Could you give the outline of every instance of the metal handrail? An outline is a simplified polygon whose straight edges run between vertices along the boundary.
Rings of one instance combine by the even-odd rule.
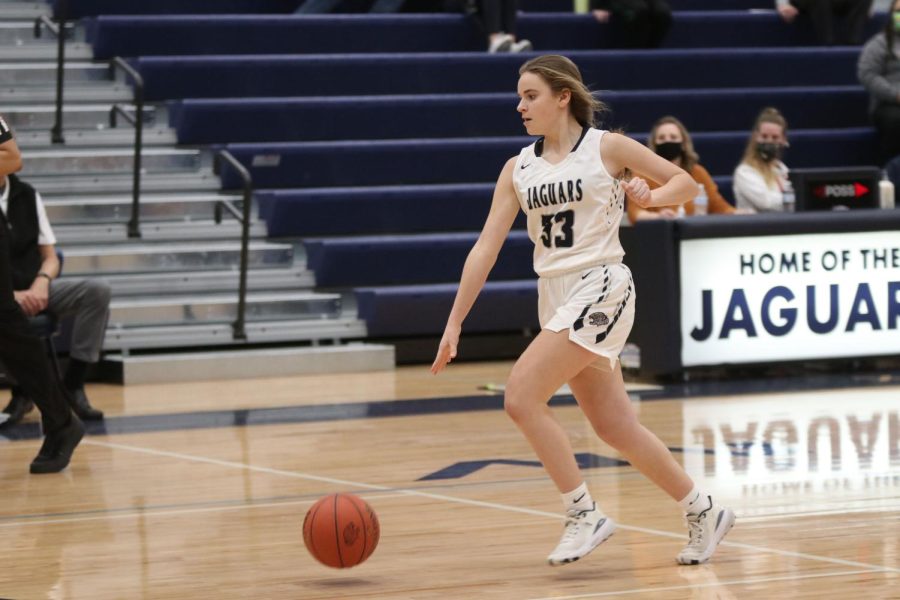
[[[68,0],[59,0],[57,12],[57,25],[47,15],[43,15],[36,20],[34,27],[34,36],[38,39],[41,35],[43,26],[57,35],[57,62],[55,122],[51,130],[51,141],[55,144],[62,144],[66,142],[63,133],[63,102],[66,24],[68,11]]]
[[[51,32],[58,36],[59,32],[59,26],[51,19],[49,15],[42,15],[36,19],[34,26],[34,38],[42,38],[42,28],[45,27]]]
[[[110,62],[110,70],[113,76],[117,68],[125,72],[134,82],[134,102],[136,109],[136,115],[132,121],[121,107],[117,112],[117,106],[112,107],[110,115],[110,126],[116,126],[115,116],[119,111],[124,117],[135,126],[132,202],[131,216],[127,228],[129,238],[141,238],[140,223],[140,191],[143,121],[144,89],[144,81],[141,75],[121,57],[114,57]]]
[[[129,123],[134,126],[137,124],[136,117],[126,111],[123,105],[119,104],[115,104],[110,108],[109,123],[110,128],[116,128],[118,125],[118,120],[117,116],[120,115]]]
[[[239,292],[237,318],[232,325],[234,340],[247,340],[245,323],[248,265],[249,241],[249,234],[252,197],[252,179],[248,170],[226,149],[222,149],[215,155],[214,166],[215,175],[221,174],[223,161],[227,162],[237,173],[243,181],[243,204],[241,212],[228,200],[218,200],[215,205],[214,214],[216,224],[221,224],[223,217],[223,211],[227,211],[242,224],[239,282]]]

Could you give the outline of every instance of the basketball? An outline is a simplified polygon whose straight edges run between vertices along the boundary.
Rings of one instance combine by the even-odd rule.
[[[349,568],[364,562],[373,552],[378,544],[380,533],[379,521],[375,512],[366,502],[357,496],[347,493],[338,493],[321,498],[308,510],[303,523],[303,537],[305,545],[312,556],[324,565],[335,568]]]

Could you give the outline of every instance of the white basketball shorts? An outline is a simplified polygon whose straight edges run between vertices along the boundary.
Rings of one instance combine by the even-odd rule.
[[[568,329],[568,336],[571,341],[598,355],[597,359],[590,366],[605,371],[610,371],[614,368],[633,325],[635,309],[635,290],[630,270],[624,264],[617,263],[591,267],[557,276],[539,278],[539,320],[542,328],[557,332]]]

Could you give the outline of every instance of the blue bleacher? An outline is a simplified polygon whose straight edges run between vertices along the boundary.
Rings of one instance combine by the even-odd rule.
[[[182,144],[215,144],[232,142],[299,141],[449,137],[510,136],[524,134],[521,119],[516,111],[517,97],[509,93],[487,94],[317,97],[309,98],[196,99],[174,101],[169,104],[170,120]],[[868,95],[860,85],[809,87],[736,89],[703,89],[601,92],[598,96],[612,108],[602,121],[606,128],[623,128],[629,131],[648,131],[657,118],[665,114],[675,114],[694,132],[744,129],[749,127],[761,108],[770,105],[779,106],[793,128],[864,127],[868,125],[867,111]]]
[[[485,37],[461,15],[396,14],[392,15],[257,15],[191,16],[142,16],[138,17],[102,16],[87,21],[87,39],[92,45],[95,58],[106,59],[114,56],[167,55],[220,55],[360,53],[484,50]]]
[[[643,142],[653,121],[664,113],[680,117],[693,132],[696,149],[725,197],[731,200],[731,175],[744,150],[753,119],[764,105],[782,108],[791,126],[787,163],[794,168],[873,164],[874,133],[868,122],[866,94],[855,78],[859,47],[816,47],[808,21],[786,26],[773,10],[772,0],[673,0],[673,27],[659,50],[608,50],[619,42],[615,24],[597,24],[590,15],[572,14],[572,0],[522,0],[518,34],[532,40],[537,52],[525,55],[487,55],[479,29],[461,14],[331,15],[293,16],[296,0],[159,0],[71,0],[78,15],[101,15],[84,21],[96,57],[129,56],[145,78],[148,101],[165,101],[180,144],[226,146],[252,171],[259,214],[273,237],[302,238],[319,287],[354,289],[360,316],[366,320],[370,336],[389,337],[441,334],[463,262],[489,209],[494,182],[504,162],[530,141],[515,110],[517,71],[524,59],[553,50],[574,58],[587,82],[611,108],[603,126],[618,127]],[[487,285],[466,322],[466,331],[513,331],[536,327],[536,290],[531,265],[531,247],[520,215]],[[224,188],[240,187],[234,173],[227,168],[222,173]],[[883,14],[869,23],[867,36],[883,25]]]
[[[179,98],[205,98],[281,96],[374,95],[509,92],[515,90],[518,68],[527,57],[519,55],[487,55],[479,53],[431,53],[423,54],[220,56],[138,57],[133,62],[145,79],[147,101]],[[723,49],[713,53],[702,50],[612,51],[575,51],[566,53],[581,66],[584,79],[594,89],[640,90],[649,89],[687,89],[714,87],[758,87],[830,85],[857,85],[855,71],[859,50],[852,47],[794,48]]]
[[[248,167],[257,187],[264,188],[347,186],[487,182],[495,181],[505,161],[530,142],[532,138],[520,137],[476,138],[326,142],[298,142],[251,144],[230,144],[226,147]],[[856,165],[872,164],[875,159],[875,136],[872,128],[849,128],[834,130],[801,130],[790,133],[791,148],[786,159],[793,167]],[[703,158],[703,164],[714,174],[730,174],[742,154],[748,137],[747,131],[699,133],[694,136],[695,147]],[[228,169],[222,174],[225,188],[240,188],[240,182],[232,170]],[[637,138],[646,139],[645,133]]]
[[[484,36],[472,22],[460,14],[428,14],[358,15],[281,15],[103,16],[87,20],[87,39],[92,45],[95,58],[107,59],[113,56],[174,55],[345,54],[350,53],[483,51],[486,44]],[[746,14],[730,11],[677,12],[662,48],[800,46],[814,43],[813,31],[808,22],[786,25],[774,11]],[[519,36],[530,39],[540,51],[566,51],[617,47],[622,45],[620,30],[615,23],[599,24],[591,16],[569,13],[522,15],[518,23]],[[868,32],[873,35],[882,22],[873,19]]]
[[[261,190],[255,194],[260,216],[267,222],[270,235],[274,237],[383,234],[465,231],[476,231],[481,227],[488,212],[493,192],[493,183],[345,187],[331,188],[304,188]],[[524,227],[524,215],[519,215],[515,225],[518,229]]]
[[[355,294],[360,318],[366,321],[369,335],[373,337],[398,337],[424,335],[438,335],[442,332],[452,305],[457,287],[457,283],[444,283],[407,286],[385,286],[356,288]],[[539,326],[537,315],[537,287],[534,278],[519,281],[490,281],[486,283],[478,299],[465,321],[465,332],[507,332],[528,329],[537,330]]]
[[[457,280],[467,255],[478,237],[478,232],[438,233],[406,235],[367,236],[306,240],[307,266],[315,272],[317,285],[325,287],[341,287],[438,283]],[[533,245],[523,230],[511,231],[490,276],[491,280],[525,279],[534,277],[532,262]]]
[[[279,189],[258,191],[255,197],[261,217],[267,222],[269,234],[274,237],[304,237],[478,231],[483,225],[490,206],[494,183],[475,184],[450,184]],[[713,177],[722,195],[733,204],[731,175]],[[525,215],[520,213],[513,225],[514,229],[525,229]]]

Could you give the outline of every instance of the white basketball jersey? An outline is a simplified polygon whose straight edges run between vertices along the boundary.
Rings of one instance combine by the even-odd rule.
[[[558,164],[551,164],[541,157],[542,139],[523,149],[517,159],[513,176],[514,187],[521,207],[527,216],[528,235],[535,245],[534,268],[538,275],[544,277],[575,271],[589,266],[621,262],[624,253],[618,235],[624,207],[624,191],[619,181],[608,173],[601,159],[600,142],[606,132],[587,127],[576,147]]]

